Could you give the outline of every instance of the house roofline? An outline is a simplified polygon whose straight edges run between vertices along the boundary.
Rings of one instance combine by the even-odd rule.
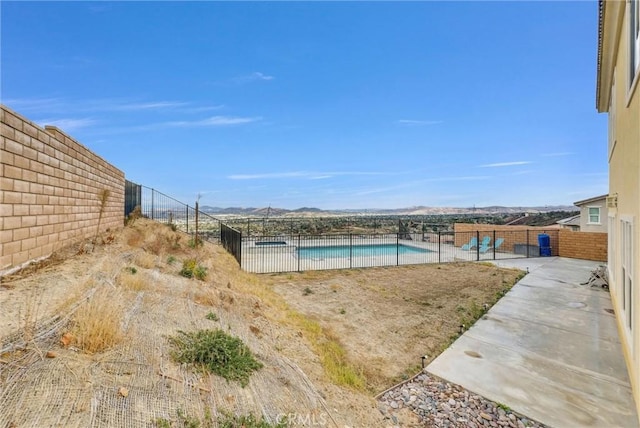
[[[572,226],[580,226],[580,218],[581,216],[582,215],[578,214],[573,216],[562,219],[556,221],[556,224]]]
[[[609,195],[607,194],[599,196],[598,196],[579,201],[574,202],[574,205],[579,207],[580,206],[593,202],[606,199]]]
[[[597,59],[596,98],[596,107],[598,110],[600,105],[601,89],[600,78],[601,74],[602,62],[603,38],[604,28],[605,0],[599,0],[598,5],[598,36]]]

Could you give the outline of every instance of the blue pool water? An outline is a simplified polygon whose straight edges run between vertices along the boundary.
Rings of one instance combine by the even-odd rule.
[[[374,256],[384,256],[414,254],[421,254],[433,252],[430,250],[403,245],[389,244],[369,244],[367,245],[354,245],[350,247],[349,245],[333,246],[303,247],[298,247],[298,256],[303,259],[345,258],[353,257]]]

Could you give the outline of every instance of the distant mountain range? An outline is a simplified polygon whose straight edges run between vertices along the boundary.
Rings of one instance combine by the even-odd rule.
[[[543,213],[555,211],[566,211],[570,212],[578,210],[575,206],[561,206],[527,207],[513,207],[497,206],[464,208],[448,207],[431,207],[421,206],[393,209],[360,209],[326,210],[310,207],[304,207],[292,210],[280,208],[265,207],[261,208],[250,207],[246,208],[238,207],[231,207],[225,208],[206,206],[200,207],[201,211],[215,215],[243,216],[252,217],[284,217],[326,216],[347,215],[432,215],[459,214],[479,215],[527,213]]]

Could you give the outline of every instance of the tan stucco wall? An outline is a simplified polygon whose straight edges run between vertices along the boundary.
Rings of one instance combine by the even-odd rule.
[[[605,4],[605,16],[609,13],[604,29],[605,40],[615,40],[616,35],[621,36],[611,48],[604,48],[602,55],[604,59],[603,63],[615,63],[615,73],[613,67],[601,71],[599,81],[603,82],[602,76],[613,75],[615,79],[615,105],[609,115],[610,125],[615,144],[609,154],[609,195],[617,195],[617,208],[608,209],[614,223],[609,229],[612,239],[608,263],[609,269],[612,274],[610,280],[610,290],[616,313],[621,340],[633,390],[637,409],[640,415],[640,84],[636,83],[633,92],[630,88],[629,82],[630,68],[630,46],[628,8],[626,2],[607,2]],[[633,316],[631,333],[626,327],[623,318],[623,293],[621,280],[621,234],[620,223],[621,219],[629,219],[633,221],[632,253],[635,265],[632,276],[633,288],[632,312]],[[618,8],[626,9],[620,20],[614,20],[613,16]],[[616,28],[616,23],[622,24],[622,29]],[[609,99],[601,101],[608,105]]]
[[[588,203],[584,205],[580,206],[580,231],[585,232],[594,232],[607,233],[607,223],[608,211],[605,198]],[[589,207],[600,207],[600,224],[589,223]]]
[[[124,216],[124,173],[101,158],[56,128],[44,129],[5,107],[1,105],[0,174],[0,272],[9,270],[28,261],[49,255],[57,249],[95,235],[100,211],[99,192],[106,188],[110,193],[100,226],[100,231],[122,227]]]

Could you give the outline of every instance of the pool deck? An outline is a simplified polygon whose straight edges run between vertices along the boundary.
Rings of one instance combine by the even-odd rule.
[[[638,427],[639,423],[619,339],[609,293],[601,288],[581,285],[599,263],[558,257],[546,257],[495,261],[498,266],[519,268],[531,272],[520,281],[472,327],[426,368],[428,372],[501,404],[551,427]]]

